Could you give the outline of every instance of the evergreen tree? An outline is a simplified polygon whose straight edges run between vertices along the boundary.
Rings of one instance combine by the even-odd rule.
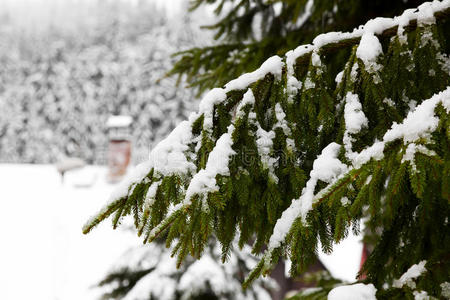
[[[402,13],[405,9],[416,7],[425,0],[390,1],[386,0],[365,1],[355,0],[272,0],[268,1],[260,0],[190,0],[190,9],[195,10],[205,4],[215,5],[214,13],[219,20],[216,23],[202,27],[213,32],[217,43],[208,47],[197,47],[177,53],[178,60],[168,75],[186,75],[188,83],[197,88],[201,92],[224,84],[244,73],[252,71],[258,67],[268,58],[276,54],[283,55],[288,51],[295,48],[299,45],[311,43],[314,38],[321,33],[333,31],[349,31],[375,17],[393,17]]]
[[[163,12],[148,1],[143,1],[134,7],[128,2],[80,1],[73,8],[75,12],[85,11],[89,6],[89,13],[83,18],[73,21],[78,31],[74,32],[62,25],[56,28],[50,27],[37,33],[19,30],[11,25],[14,30],[0,30],[0,61],[2,65],[0,72],[0,162],[41,163],[53,163],[61,156],[77,156],[90,163],[104,164],[107,157],[108,134],[106,124],[108,117],[113,114],[124,114],[132,117],[133,161],[142,161],[148,154],[148,149],[167,135],[176,125],[187,117],[198,105],[192,91],[174,87],[176,78],[162,78],[172,65],[171,52],[198,44],[199,38],[195,22],[186,17],[170,21]],[[94,22],[85,20],[94,17]],[[87,32],[83,36],[78,32]]]
[[[200,259],[211,235],[222,244],[222,260],[226,261],[234,239],[238,237],[240,248],[250,242],[254,253],[263,253],[257,265],[244,281],[244,288],[260,276],[268,274],[280,258],[287,257],[292,261],[291,276],[301,274],[315,258],[319,240],[323,251],[331,253],[333,244],[342,241],[351,229],[359,234],[361,221],[365,222],[364,238],[369,239],[373,249],[362,269],[360,282],[354,285],[335,287],[328,295],[332,300],[349,293],[362,295],[366,298],[399,299],[418,297],[449,298],[450,200],[450,1],[434,1],[406,11],[398,17],[373,19],[351,32],[333,32],[316,36],[311,44],[299,46],[282,57],[273,55],[257,69],[208,92],[200,104],[199,111],[177,126],[171,134],[151,151],[149,160],[140,165],[112,196],[110,202],[84,226],[83,231],[87,233],[100,222],[112,215],[114,229],[124,216],[131,215],[139,234],[149,244],[165,231],[167,247],[171,245],[180,265],[188,254]],[[325,297],[322,290],[303,297]]]
[[[247,290],[242,290],[241,283],[244,275],[256,264],[257,260],[250,252],[250,247],[246,246],[240,251],[235,251],[224,265],[220,261],[221,250],[217,241],[211,240],[200,260],[190,258],[178,269],[176,265],[176,261],[165,248],[163,239],[158,239],[155,243],[131,249],[123,255],[106,276],[99,284],[103,293],[102,299],[156,300],[161,299],[186,300],[200,300],[204,299],[217,300],[270,300],[270,290],[276,288],[276,282],[271,279],[259,279]]]

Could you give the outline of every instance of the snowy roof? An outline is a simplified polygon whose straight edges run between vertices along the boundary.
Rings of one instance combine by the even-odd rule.
[[[132,122],[132,117],[127,115],[113,115],[108,118],[106,125],[108,128],[123,127],[128,127]]]

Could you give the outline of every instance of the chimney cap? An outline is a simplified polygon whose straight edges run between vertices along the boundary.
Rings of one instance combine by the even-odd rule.
[[[108,128],[112,128],[129,127],[132,122],[132,117],[127,115],[113,115],[108,118],[106,125]]]

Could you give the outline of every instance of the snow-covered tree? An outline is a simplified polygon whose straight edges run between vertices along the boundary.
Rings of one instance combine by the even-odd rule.
[[[386,0],[367,1],[353,0],[273,0],[269,1],[257,0],[190,0],[191,10],[195,10],[205,4],[215,4],[214,12],[218,21],[211,25],[202,27],[214,31],[216,42],[208,47],[196,47],[178,53],[178,60],[170,74],[186,75],[189,83],[200,91],[204,91],[224,84],[244,73],[252,71],[257,68],[268,58],[276,54],[283,55],[288,51],[295,48],[299,45],[311,43],[316,36],[322,33],[332,31],[349,31],[375,17],[393,17],[402,13],[405,9],[416,7],[425,0],[390,1]],[[346,58],[337,57],[341,62]]]
[[[189,258],[181,267],[177,268],[176,261],[165,248],[163,240],[151,244],[132,249],[124,254],[108,274],[100,283],[103,293],[103,299],[118,299],[141,300],[162,299],[171,300],[199,300],[203,299],[232,300],[270,300],[270,290],[276,288],[276,282],[271,279],[258,279],[253,286],[245,291],[241,287],[241,282],[245,273],[256,265],[257,259],[250,252],[250,247],[246,246],[239,252],[233,252],[228,261],[223,265],[220,261],[221,250],[217,242],[211,240],[200,260]]]
[[[360,283],[337,287],[328,294],[329,299],[345,299],[350,294],[366,299],[449,297],[450,262],[448,255],[450,247],[450,180],[450,0],[425,3],[394,18],[375,18],[350,32],[331,32],[316,36],[310,44],[298,46],[281,57],[276,55],[269,58],[257,69],[208,92],[201,102],[197,113],[193,113],[152,150],[148,160],[138,166],[116,191],[102,210],[87,222],[83,230],[86,234],[100,222],[112,215],[114,229],[124,216],[131,215],[138,232],[148,244],[166,231],[166,245],[172,245],[179,264],[189,255],[201,258],[212,235],[222,244],[222,258],[225,262],[236,237],[241,248],[250,243],[255,253],[263,252],[258,263],[245,280],[244,287],[248,287],[258,276],[268,274],[281,257],[287,257],[292,261],[291,276],[301,275],[315,259],[319,241],[323,251],[331,253],[333,245],[344,239],[350,230],[360,234],[360,222],[365,224],[364,236],[373,248],[361,271]],[[306,292],[305,298],[320,294],[321,290]],[[216,68],[224,66],[216,61]]]
[[[106,122],[110,114],[125,114],[133,117],[132,132],[134,161],[141,161],[148,153],[148,148],[163,138],[181,121],[197,107],[198,103],[190,90],[175,88],[175,78],[162,78],[172,65],[171,53],[197,44],[200,36],[194,22],[187,16],[169,20],[161,10],[157,9],[147,0],[133,7],[129,2],[101,1],[94,5],[89,3],[91,11],[85,18],[76,20],[76,32],[64,27],[51,27],[41,32],[11,30],[7,31],[0,28],[0,58],[2,65],[0,72],[0,107],[2,114],[0,118],[0,162],[53,163],[62,155],[79,157],[90,163],[105,164],[108,141]],[[82,11],[88,1],[81,1],[77,9]]]

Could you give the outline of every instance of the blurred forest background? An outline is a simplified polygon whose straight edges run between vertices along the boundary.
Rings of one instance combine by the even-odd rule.
[[[133,146],[133,162],[145,160],[152,145],[168,134],[177,123],[186,118],[188,113],[196,108],[197,102],[192,92],[181,84],[175,89],[176,78],[163,78],[172,65],[171,53],[202,44],[205,35],[194,20],[204,19],[187,13],[186,1],[130,1],[89,0],[50,1],[10,1],[2,0],[0,10],[0,157],[0,162],[17,163],[52,163],[64,157],[78,157],[89,163],[102,164],[106,162],[107,135],[106,120],[112,114],[130,115],[134,120],[131,127]]]

